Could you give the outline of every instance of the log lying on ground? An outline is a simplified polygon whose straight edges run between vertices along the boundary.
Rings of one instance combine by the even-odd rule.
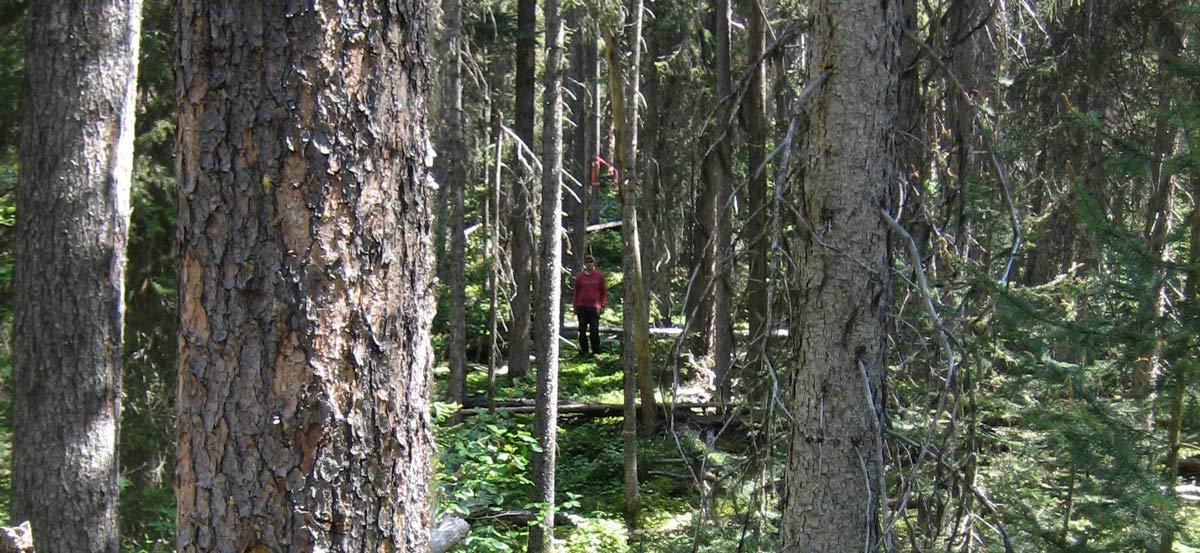
[[[656,339],[677,338],[683,333],[682,329],[677,327],[649,327],[649,336]],[[565,324],[561,327],[561,331],[565,333],[570,332],[563,338],[568,338],[576,336],[579,330],[578,324]],[[619,327],[601,327],[597,330],[602,334],[619,336],[623,334],[623,329]],[[773,330],[770,334],[772,338],[787,338],[789,335],[789,330],[785,328]],[[741,337],[747,337],[749,333],[747,329],[734,329],[734,335]]]
[[[520,524],[528,524],[538,520],[539,515],[531,511],[517,510],[506,510],[500,511],[484,510],[486,511],[473,512],[466,517],[471,521],[497,521]],[[574,526],[580,517],[577,515],[560,511],[556,511],[555,516],[555,526]]]
[[[677,337],[682,333],[682,329],[673,327],[651,327],[648,334],[653,338],[673,338]],[[576,336],[579,330],[578,324],[564,324],[561,329],[564,334],[563,338],[572,338]],[[623,329],[619,327],[600,327],[598,330],[600,334],[620,336],[623,332]]]
[[[431,532],[430,548],[433,553],[444,553],[452,548],[468,536],[470,529],[470,525],[465,519],[454,516],[446,516],[439,520],[437,524]]]
[[[618,417],[623,417],[623,405],[619,404],[593,403],[560,403],[558,407],[558,415],[563,416],[577,416],[589,418]],[[533,414],[536,409],[531,400],[496,400],[496,411],[512,414]],[[678,403],[673,406],[672,410],[675,417],[682,417],[705,413],[710,409],[714,410],[720,407],[717,403]],[[458,413],[462,416],[471,416],[488,412],[488,408],[484,407],[463,408]],[[658,405],[660,414],[665,415],[667,406]],[[501,402],[509,402],[509,406],[501,406]]]
[[[535,405],[535,400],[531,399],[517,398],[511,399],[494,399],[494,407],[510,407],[531,406]],[[463,404],[464,408],[488,407],[488,398],[481,396],[472,396],[464,399]]]
[[[1175,491],[1177,495],[1181,500],[1193,503],[1200,503],[1200,486],[1190,484],[1186,485],[1176,486]]]

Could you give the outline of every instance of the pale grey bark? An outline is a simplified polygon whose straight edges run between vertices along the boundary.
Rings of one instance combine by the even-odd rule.
[[[638,487],[637,462],[636,390],[642,384],[642,414],[645,421],[652,426],[655,414],[653,389],[649,389],[649,315],[641,263],[635,188],[637,181],[637,101],[639,82],[640,44],[643,19],[643,2],[635,0],[632,7],[633,27],[627,41],[618,39],[611,28],[604,29],[609,75],[609,91],[612,99],[613,121],[617,152],[616,163],[622,177],[619,187],[622,215],[623,262],[625,287],[623,328],[624,406],[623,442],[624,452],[625,515],[628,526],[635,526],[641,505]],[[627,65],[622,59],[622,52],[632,50],[631,60]]]
[[[180,327],[177,414],[177,551],[185,552],[425,551],[428,546],[431,427],[429,418],[432,186],[426,175],[431,161],[426,130],[427,60],[427,10],[425,2],[380,3],[357,0],[331,6],[182,1],[178,14],[178,251]]]
[[[790,317],[799,362],[792,373],[790,411],[792,418],[781,529],[782,552],[874,550],[879,541],[879,518],[882,501],[878,441],[883,423],[884,339],[883,327],[887,280],[887,230],[879,212],[889,205],[888,190],[895,177],[893,148],[899,48],[899,3],[865,0],[817,4],[807,67],[813,77],[828,72],[828,78],[807,104],[809,124],[804,153],[808,169],[795,201],[803,227],[793,255],[798,265],[794,281],[802,286]]]
[[[117,452],[122,372],[125,261],[129,222],[138,46],[141,0],[88,0],[73,2],[29,2],[27,16],[26,76],[20,142],[20,176],[16,194],[17,238],[14,254],[12,519],[16,522],[30,521],[39,552],[116,552],[119,548],[117,510],[119,465]]]

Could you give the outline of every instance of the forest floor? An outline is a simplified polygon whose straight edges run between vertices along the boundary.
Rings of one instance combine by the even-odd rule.
[[[560,415],[558,440],[557,495],[562,523],[555,533],[569,552],[672,551],[709,551],[764,550],[758,543],[769,539],[777,513],[767,512],[760,479],[743,480],[749,440],[717,440],[712,417],[702,416],[669,424],[661,420],[652,428],[640,428],[638,441],[639,479],[642,508],[633,534],[626,529],[624,514],[622,418]],[[532,415],[507,415],[499,408],[496,413],[467,417],[459,424],[451,424],[450,409],[438,413],[438,437],[441,462],[439,480],[439,509],[472,518],[472,533],[458,551],[483,552],[523,551],[529,522],[500,515],[531,510],[527,467],[536,444],[531,434]],[[560,363],[560,402],[621,404],[623,381],[621,362],[611,346],[595,358],[578,358],[574,349],[567,349]],[[533,379],[510,382],[502,375],[496,380],[496,400],[534,398]],[[477,367],[468,376],[468,394],[474,398],[487,395],[486,367]]]

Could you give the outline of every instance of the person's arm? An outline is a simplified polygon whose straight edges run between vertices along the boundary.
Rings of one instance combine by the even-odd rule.
[[[579,304],[579,296],[580,292],[579,279],[577,275],[572,278],[573,304],[572,305],[573,309],[577,309]]]
[[[604,274],[600,273],[599,285],[600,287],[600,305],[602,310],[606,308],[607,300],[607,293],[606,278]]]

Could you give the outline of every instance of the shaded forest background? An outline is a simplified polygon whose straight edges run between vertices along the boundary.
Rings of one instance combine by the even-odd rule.
[[[892,232],[886,388],[887,514],[898,550],[1099,551],[1200,550],[1196,482],[1200,475],[1200,304],[1195,297],[1200,276],[1200,9],[1188,2],[1163,0],[909,0],[906,9],[895,150],[903,177],[889,186],[898,229]],[[634,541],[647,551],[776,551],[782,474],[785,462],[789,371],[796,367],[793,342],[767,338],[769,329],[787,328],[797,287],[790,252],[806,230],[795,204],[804,168],[792,154],[804,125],[800,110],[813,81],[801,65],[809,19],[802,1],[736,2],[733,6],[729,95],[718,95],[714,12],[706,2],[647,1],[641,62],[639,199],[646,286],[656,327],[688,326],[695,338],[654,340],[651,363],[658,400],[722,402],[724,407],[650,427],[639,436],[644,504]],[[128,551],[170,551],[174,536],[173,457],[176,331],[173,31],[171,2],[145,0],[128,270],[123,414],[120,437],[122,534]],[[454,218],[447,186],[438,193],[436,258],[451,259],[450,229],[464,224],[466,397],[486,397],[492,340],[491,270],[499,270],[498,365],[504,365],[513,261],[491,258],[491,217],[510,208],[523,164],[535,165],[539,150],[515,157],[507,127],[513,127],[515,45],[520,37],[516,1],[488,0],[463,5],[465,139],[460,150],[448,151],[440,106],[430,115],[443,183],[448,159],[460,155],[466,166],[463,215]],[[592,170],[594,152],[612,160],[612,121],[602,37],[604,27],[629,16],[618,3],[566,3],[567,39],[565,170],[569,269],[590,251],[609,274],[613,308],[604,325],[618,327],[624,313],[620,228],[593,231],[583,244],[574,228],[622,219],[609,172]],[[521,549],[529,525],[498,514],[531,510],[529,460],[536,443],[522,414],[486,414],[460,419],[449,404],[438,404],[438,510],[477,517],[463,551]],[[600,417],[560,423],[560,506],[575,517],[564,537],[570,551],[615,551],[629,543],[621,502],[620,420]],[[8,330],[24,34],[24,2],[0,1],[0,316]],[[700,231],[708,157],[723,136],[730,136],[730,194],[713,209],[729,228],[726,258],[729,326],[721,328],[688,295],[709,278],[697,269],[707,234]],[[598,360],[577,360],[564,345],[562,401],[620,404],[620,348],[611,343]],[[440,265],[438,315],[434,322],[439,397],[447,397],[451,274]],[[751,74],[760,63],[766,74],[764,158],[752,158]],[[493,391],[500,400],[534,397],[532,380],[500,378]],[[748,40],[750,9],[766,15],[765,49],[756,54]],[[537,208],[529,207],[524,226],[501,217],[499,245],[510,244],[514,230],[536,229]],[[498,207],[493,199],[497,137],[507,141]],[[723,365],[712,344],[722,330],[735,337],[731,360]],[[9,402],[11,365],[5,350],[0,401]],[[751,278],[758,250],[768,254],[762,278]],[[764,283],[767,310],[753,303],[755,283]],[[590,195],[591,211],[580,215],[575,199]],[[749,192],[757,177],[766,177],[765,195]],[[730,390],[721,398],[721,374],[727,374]]]

